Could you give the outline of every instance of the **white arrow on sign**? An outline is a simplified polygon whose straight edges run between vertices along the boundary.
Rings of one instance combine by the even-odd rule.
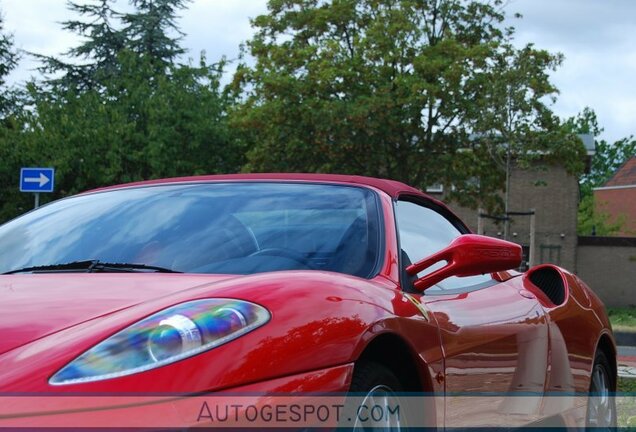
[[[41,172],[39,178],[26,178],[23,180],[27,183],[39,183],[39,187],[43,187],[45,185],[50,182],[50,179],[42,173]]]

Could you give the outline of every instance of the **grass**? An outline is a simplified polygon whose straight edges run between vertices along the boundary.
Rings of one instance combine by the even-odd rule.
[[[631,378],[627,379],[618,377],[618,392],[632,393],[636,393],[636,379]]]
[[[636,307],[622,307],[618,308],[607,308],[609,318],[611,323],[614,330],[625,331],[629,331],[636,332]]]
[[[625,397],[620,397],[617,399],[618,423],[619,428],[626,428],[626,430],[636,430],[636,417],[634,414],[636,410],[634,406],[635,400],[633,396],[629,396]],[[618,392],[636,394],[636,379],[632,379],[618,378]]]

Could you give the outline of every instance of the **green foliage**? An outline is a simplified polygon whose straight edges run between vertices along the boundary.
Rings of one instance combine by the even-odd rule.
[[[562,140],[556,140],[554,134],[560,130],[559,122],[545,103],[545,99],[554,99],[557,90],[549,80],[549,72],[555,70],[561,64],[562,56],[535,49],[530,44],[519,51],[509,44],[505,44],[493,56],[494,67],[484,70],[475,85],[481,87],[483,96],[475,101],[471,106],[472,112],[469,119],[473,132],[477,134],[480,144],[487,146],[498,165],[505,168],[507,156],[511,155],[520,163],[542,157],[562,146]],[[580,156],[577,152],[579,146],[571,151],[575,156]]]
[[[4,20],[2,16],[0,16],[0,86],[4,86],[6,76],[14,69],[17,64],[18,59],[18,55],[13,45],[13,38],[11,35],[4,33]]]
[[[620,139],[613,143],[608,143],[607,141],[596,139],[595,143],[596,147],[596,152],[592,159],[589,173],[586,174],[581,177],[581,182],[582,195],[585,196],[592,193],[592,189],[596,187],[600,187],[609,180],[620,167],[628,160],[632,157],[636,156],[636,138],[631,136]],[[587,107],[576,116],[569,119],[565,123],[566,127],[570,130],[580,134],[591,134],[596,138],[605,131],[598,123],[596,114],[591,108]]]
[[[62,26],[81,37],[81,43],[59,57],[40,57],[45,80],[30,83],[23,92],[1,88],[4,75],[17,61],[9,36],[0,36],[0,81],[3,123],[0,133],[0,221],[29,209],[32,197],[17,192],[17,175],[20,165],[56,166],[58,191],[46,200],[99,186],[148,178],[237,171],[299,171],[356,173],[397,179],[421,187],[441,183],[460,204],[499,209],[510,158],[524,165],[557,160],[574,173],[581,171],[582,145],[573,135],[578,129],[594,127],[593,113],[561,125],[548,106],[558,92],[549,79],[549,73],[560,65],[562,57],[529,45],[520,49],[513,48],[513,28],[504,28],[503,0],[269,0],[269,12],[252,20],[256,33],[243,55],[252,54],[256,63],[240,62],[230,86],[224,91],[220,83],[226,61],[211,66],[203,57],[197,65],[177,63],[184,51],[176,18],[189,0],[131,0],[132,12],[116,11],[116,0],[88,0],[68,3],[76,17]],[[629,140],[597,166],[597,172],[605,171],[634,147]]]
[[[588,235],[609,236],[614,235],[621,230],[624,223],[624,218],[619,218],[613,221],[609,221],[609,215],[601,211],[595,204],[594,194],[588,194],[581,197],[579,205],[577,217],[577,233],[580,235],[590,236]]]
[[[18,188],[17,179],[12,182],[14,175],[13,168],[17,162],[16,141],[20,134],[21,125],[14,116],[18,99],[18,92],[6,87],[6,77],[16,66],[20,57],[14,47],[12,36],[4,32],[4,21],[0,15],[0,215],[4,212],[6,208],[14,206]],[[14,186],[10,193],[8,185]]]
[[[179,44],[179,37],[175,37],[169,33],[174,33],[179,36],[183,36],[176,23],[177,10],[185,8],[189,0],[131,0],[131,4],[135,7],[135,12],[123,14],[122,19],[127,48],[139,56],[148,60],[153,73],[164,73],[166,69],[176,61],[178,56],[186,52]]]
[[[17,65],[19,58],[19,56],[13,45],[13,38],[11,35],[4,33],[4,21],[2,16],[0,14],[0,118],[3,118],[11,108],[11,103],[13,100],[13,95],[6,87],[6,77]]]
[[[19,152],[19,140],[21,135],[18,131],[20,125],[16,124],[15,119],[4,119],[0,128],[0,222],[8,216],[13,216],[21,213],[30,208],[26,199],[25,194],[20,194],[18,190],[18,172],[21,161],[21,156]],[[30,197],[32,206],[32,197]]]
[[[69,4],[85,20],[68,21],[64,27],[78,32],[86,38],[82,44],[66,53],[72,58],[68,64],[51,58],[44,60],[49,72],[61,72],[63,77],[28,83],[21,109],[12,117],[13,128],[0,134],[0,192],[3,198],[0,210],[0,220],[5,220],[29,209],[32,205],[33,196],[17,192],[18,173],[21,166],[52,166],[56,168],[56,193],[42,196],[43,202],[96,187],[146,179],[197,174],[235,172],[244,164],[244,150],[235,142],[227,121],[227,108],[232,100],[223,92],[220,82],[226,62],[210,65],[202,55],[197,65],[176,63],[176,55],[184,51],[167,32],[177,31],[174,22],[174,12],[184,1],[134,2],[139,9],[123,17],[128,27],[115,26],[113,19],[121,15],[110,8],[110,0],[98,0],[89,5]]]
[[[473,112],[470,118],[471,128],[476,136],[476,144],[487,149],[487,154],[495,163],[494,167],[509,176],[513,164],[524,167],[544,168],[545,164],[557,161],[561,164],[572,174],[577,175],[583,171],[585,152],[582,144],[578,138],[561,125],[560,121],[546,104],[546,100],[553,102],[558,91],[549,78],[549,73],[561,65],[563,57],[543,50],[536,50],[531,43],[518,51],[510,43],[506,43],[496,52],[491,60],[495,66],[484,71],[476,85],[484,89],[482,97],[475,101],[471,108]],[[505,201],[507,210],[508,193],[506,185]],[[493,184],[491,190],[496,188],[498,184]]]
[[[119,14],[111,8],[112,0],[90,0],[81,3],[69,1],[68,6],[69,10],[77,14],[79,18],[66,21],[62,23],[64,29],[74,33],[81,37],[83,42],[79,45],[68,50],[64,55],[68,60],[57,57],[32,54],[41,60],[42,64],[39,69],[46,77],[52,74],[53,78],[48,78],[48,83],[66,89],[90,90],[99,88],[105,80],[111,79],[119,74],[118,55],[126,46],[126,34],[116,26]]]
[[[608,308],[607,310],[610,321],[614,330],[618,329],[620,330],[631,329],[632,331],[636,331],[636,306],[631,306],[627,307],[618,307]]]
[[[160,177],[234,171],[240,166],[241,160],[231,151],[230,134],[225,122],[225,104],[220,88],[221,69],[207,66],[203,60],[199,67],[175,66],[169,76],[159,76],[152,84],[136,71],[153,68],[150,64],[130,53],[122,52],[120,56],[122,76],[106,82],[103,91],[92,90],[79,92],[75,90],[41,92],[37,85],[30,88],[37,114],[26,120],[32,127],[23,135],[29,153],[41,155],[39,163],[57,167],[58,173],[58,197],[103,185]]]
[[[636,393],[636,379],[632,378],[623,378],[619,377],[618,382],[618,391],[624,393],[629,393],[633,394]],[[627,416],[624,418],[619,418],[618,427],[636,427],[636,416]]]
[[[63,58],[33,54],[43,62],[40,71],[54,77],[47,80],[49,84],[82,90],[102,89],[106,82],[123,73],[120,57],[121,52],[128,51],[147,62],[147,67],[137,72],[146,74],[143,78],[152,82],[155,75],[165,75],[176,62],[178,56],[186,52],[180,45],[181,33],[176,23],[177,11],[184,8],[190,0],[134,0],[130,2],[134,8],[132,12],[124,13],[114,10],[112,6],[115,0],[89,0],[81,3],[69,2],[69,9],[77,14],[79,18],[63,22],[63,28],[82,37],[83,42],[67,51]]]
[[[512,45],[513,30],[500,28],[504,18],[502,1],[436,0],[270,0],[268,13],[252,21],[257,33],[248,44],[249,52],[257,61],[253,68],[245,64],[238,67],[232,87],[242,100],[230,118],[250,147],[245,170],[336,171],[394,178],[422,187],[436,182],[454,186],[454,197],[487,203],[489,207],[496,202],[495,193],[503,187],[503,175],[497,164],[503,142],[509,142],[527,152],[535,142],[550,143],[548,137],[560,131],[560,126],[542,101],[556,93],[548,78],[548,72],[558,66],[562,58],[530,46],[517,51]],[[580,142],[566,148],[580,155]],[[475,135],[481,138],[482,144],[475,143]]]
[[[589,174],[583,177],[582,183],[583,187],[590,189],[594,187],[599,187],[609,180],[620,167],[628,160],[632,157],[636,156],[636,140],[633,135],[618,140],[611,144],[604,140],[596,141],[596,153],[592,159],[591,169]]]

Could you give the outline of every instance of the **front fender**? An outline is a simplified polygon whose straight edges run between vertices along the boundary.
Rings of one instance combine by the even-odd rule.
[[[418,340],[417,329],[406,320],[395,317],[417,316],[420,312],[384,280],[368,280],[327,272],[289,271],[248,276],[190,289],[69,328],[6,353],[0,357],[4,372],[0,372],[0,389],[9,392],[167,392],[184,393],[217,390],[349,363],[356,359],[369,341],[382,332],[402,334],[407,340]],[[265,306],[273,316],[269,323],[229,343],[187,359],[155,369],[128,376],[90,383],[55,386],[47,384],[51,375],[79,355],[113,333],[154,312],[181,302],[210,297],[243,299]],[[426,351],[423,344],[413,346],[414,352],[420,355]]]

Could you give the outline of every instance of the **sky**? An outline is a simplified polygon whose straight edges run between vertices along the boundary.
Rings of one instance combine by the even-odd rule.
[[[511,19],[507,22],[517,29],[515,40],[519,46],[533,42],[537,47],[564,54],[565,62],[551,77],[561,92],[553,109],[561,117],[574,116],[588,106],[596,111],[600,124],[606,130],[601,137],[611,142],[624,137],[636,134],[636,0],[509,0],[506,10],[511,15],[517,11],[523,15],[522,19]],[[252,34],[250,19],[267,11],[266,0],[193,0],[187,10],[181,11],[179,25],[186,35],[182,43],[189,51],[188,56],[196,59],[203,50],[209,61],[213,62],[225,55],[229,60],[237,57],[240,44],[248,40]],[[12,33],[17,47],[26,51],[49,55],[56,55],[79,43],[77,36],[61,29],[60,22],[72,18],[64,0],[0,0],[0,8],[4,17],[6,31]],[[25,55],[17,68],[9,78],[9,82],[19,83],[38,73],[33,71],[37,63]]]

